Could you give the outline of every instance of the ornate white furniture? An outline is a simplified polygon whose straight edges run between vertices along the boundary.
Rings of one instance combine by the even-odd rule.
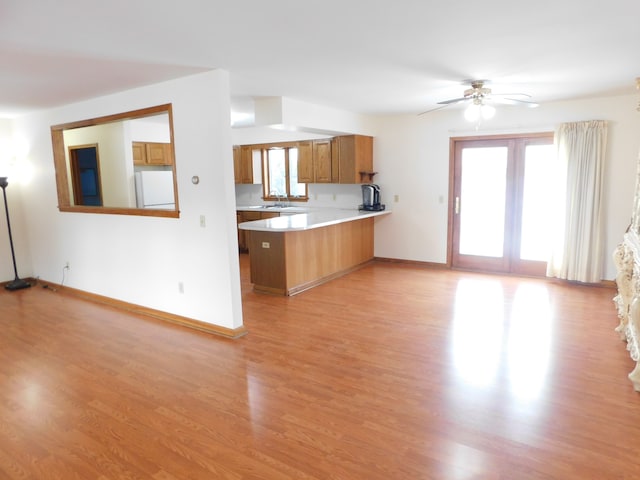
[[[625,235],[623,241],[614,252],[614,260],[618,273],[616,279],[618,293],[614,298],[620,322],[616,329],[622,340],[626,340],[628,349],[631,357],[636,362],[636,366],[629,376],[636,391],[640,391],[640,252],[640,238],[637,226],[638,220],[634,218],[630,227]],[[636,205],[640,192],[636,191]]]
[[[613,257],[617,270],[616,282],[618,289],[618,293],[614,298],[620,322],[616,329],[621,338],[627,342],[627,348],[632,359],[636,362],[636,366],[629,376],[636,391],[640,391],[640,154],[637,168],[634,201],[630,226],[624,236],[623,242],[615,249]],[[636,87],[640,91],[640,76],[636,80]],[[640,101],[636,109],[640,112]]]

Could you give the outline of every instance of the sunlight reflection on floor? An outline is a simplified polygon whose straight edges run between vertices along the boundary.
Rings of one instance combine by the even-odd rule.
[[[499,279],[493,280],[464,278],[458,284],[456,294],[452,346],[453,362],[458,377],[468,385],[478,388],[496,386],[501,379],[507,379],[510,392],[521,401],[534,400],[540,393],[544,385],[549,363],[551,340],[551,311],[547,287],[541,283],[523,283],[518,286],[512,304],[506,302],[502,284]]]
[[[504,304],[502,287],[499,281],[461,279],[456,289],[453,329],[453,361],[457,373],[467,384],[478,387],[487,387],[495,382],[500,367],[504,330]]]
[[[520,284],[517,289],[510,315],[509,329],[507,349],[507,363],[512,394],[523,400],[534,400],[539,396],[545,384],[549,361],[552,331],[551,312],[548,290],[543,284]]]

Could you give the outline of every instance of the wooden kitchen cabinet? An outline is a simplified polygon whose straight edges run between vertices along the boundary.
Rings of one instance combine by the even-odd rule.
[[[372,179],[373,173],[373,138],[368,136],[360,135],[349,135],[334,137],[333,153],[334,157],[334,165],[338,168],[337,176],[333,174],[333,183],[350,184],[369,183]]]
[[[242,146],[241,148],[240,171],[241,183],[246,184],[253,184],[253,172],[252,149],[250,146]]]
[[[298,153],[298,181],[301,183],[332,183],[332,143],[331,139],[320,139],[322,140],[302,141],[297,143]]]
[[[332,139],[325,139],[323,140],[313,140],[313,155],[314,177],[315,183],[332,183]]]
[[[287,143],[287,147],[296,146],[298,151],[298,182],[308,184],[318,183],[351,184],[370,183],[373,179],[373,137],[361,135],[346,135],[326,139],[308,140]],[[260,145],[246,145],[234,147],[234,161],[235,183],[262,183],[262,152],[272,144],[264,144]],[[283,144],[273,144],[278,147]]]
[[[233,146],[234,173],[234,179],[236,184],[262,184],[261,153],[260,149],[254,149],[252,145],[245,145],[241,146]]]
[[[173,165],[173,152],[170,143],[152,142],[132,142],[133,161],[135,166],[143,166],[147,165],[160,166]]]
[[[132,142],[132,146],[133,158],[134,165],[146,165],[146,150],[145,143],[141,142]]]
[[[302,141],[297,143],[298,155],[298,183],[314,183],[313,151],[313,141]]]
[[[146,145],[147,160],[147,164],[152,165],[173,165],[173,158],[171,150],[169,143],[163,143],[147,142]]]
[[[248,211],[237,211],[236,214],[237,224],[245,222],[258,220],[276,217],[280,216],[280,212],[270,212]],[[248,252],[248,245],[247,232],[244,230],[238,229],[238,246],[240,252]]]
[[[241,146],[234,146],[233,149],[234,174],[234,181],[236,185],[242,183],[241,166]]]
[[[246,251],[247,248],[246,243],[246,232],[238,228],[237,230],[238,236],[238,247],[240,252]],[[242,212],[238,211],[236,213],[237,226],[238,225],[244,221],[243,219]]]
[[[255,291],[283,295],[293,295],[331,280],[352,270],[372,260],[374,256],[374,218],[370,217],[335,223],[320,227],[301,230],[249,230],[248,242],[251,279]],[[263,247],[268,243],[268,248]]]

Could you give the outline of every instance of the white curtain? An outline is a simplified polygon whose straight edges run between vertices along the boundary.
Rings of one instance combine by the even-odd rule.
[[[554,219],[551,224],[553,241],[551,257],[547,267],[547,275],[563,279],[589,283],[601,282],[602,266],[602,220],[603,174],[607,135],[607,125],[605,121],[586,121],[561,124],[556,134],[555,140],[558,154],[558,171],[554,179],[558,184],[555,190],[560,193]]]

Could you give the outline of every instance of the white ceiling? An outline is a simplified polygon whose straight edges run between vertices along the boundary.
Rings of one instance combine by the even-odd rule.
[[[506,0],[288,0],[66,0],[59,2],[35,0],[0,0],[0,116],[12,116],[31,110],[59,105],[219,67],[230,72],[233,105],[250,110],[249,97],[282,96],[361,113],[418,113],[435,107],[438,101],[461,96],[463,79],[489,79],[494,92],[524,92],[538,102],[586,97],[634,93],[636,76],[640,76],[640,0],[540,0],[533,2]]]

